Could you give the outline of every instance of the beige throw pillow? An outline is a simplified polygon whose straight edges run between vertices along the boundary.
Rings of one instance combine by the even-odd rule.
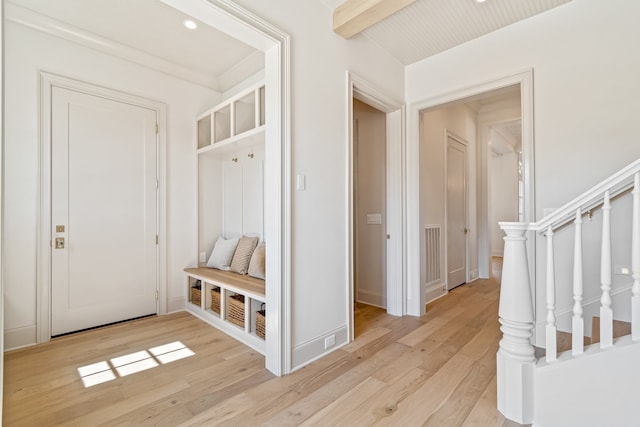
[[[246,274],[253,253],[259,240],[259,237],[251,237],[243,236],[240,240],[233,256],[231,263],[231,271],[241,274]]]
[[[254,251],[249,264],[248,270],[248,274],[253,277],[265,280],[265,260],[266,246],[264,242],[263,242],[258,245]]]

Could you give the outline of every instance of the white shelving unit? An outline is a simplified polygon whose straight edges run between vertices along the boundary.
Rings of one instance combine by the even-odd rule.
[[[263,82],[248,88],[231,98],[206,111],[197,117],[198,138],[198,155],[209,152],[221,154],[239,150],[257,144],[264,143],[265,122],[264,107],[265,88]]]
[[[263,198],[262,193],[265,126],[265,83],[260,81],[196,117],[197,133],[198,179],[198,221],[199,237],[198,250],[208,258],[215,239],[231,229],[238,233],[237,224],[242,223],[241,231],[253,235],[262,234]],[[256,334],[256,313],[265,301],[265,281],[244,275],[206,268],[201,261],[198,267],[186,268],[188,300],[186,310],[264,355],[265,349],[265,340]],[[235,294],[244,295],[244,327],[232,323],[228,317],[229,297]],[[220,289],[220,314],[211,309],[211,291],[214,287]],[[199,280],[201,284],[201,304],[192,303],[191,289]],[[233,209],[240,209],[239,215]]]
[[[187,310],[201,319],[251,347],[264,355],[265,345],[264,339],[256,335],[256,312],[261,309],[261,305],[265,302],[264,281],[246,276],[201,267],[184,269],[188,276],[188,297]],[[229,298],[236,294],[244,295],[244,326],[240,327],[229,320],[228,315]],[[212,299],[211,292],[213,288],[220,288],[220,313],[216,313],[212,308]],[[201,285],[200,303],[198,304],[192,301],[191,290],[199,280]]]

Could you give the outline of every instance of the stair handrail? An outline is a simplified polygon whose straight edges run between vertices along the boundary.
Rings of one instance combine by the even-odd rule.
[[[640,159],[638,159],[597,184],[561,207],[557,209],[537,222],[529,223],[527,229],[543,234],[548,231],[549,226],[554,231],[575,219],[576,210],[579,209],[584,213],[588,212],[602,205],[604,201],[604,194],[608,189],[611,199],[631,189],[634,183],[634,175],[640,171]]]
[[[544,235],[547,243],[546,282],[546,304],[547,312],[545,329],[546,363],[553,363],[557,357],[556,339],[555,296],[556,291],[553,243],[554,231],[570,222],[574,222],[573,300],[572,335],[572,356],[580,356],[583,352],[584,320],[582,302],[583,296],[582,217],[594,208],[603,207],[600,280],[602,294],[600,312],[601,349],[612,346],[613,315],[611,308],[611,278],[612,274],[611,243],[611,199],[632,189],[632,246],[631,251],[633,284],[631,301],[632,339],[640,341],[640,158],[599,183],[537,222],[500,222],[499,224],[505,235],[503,266],[499,310],[499,318],[502,334],[497,355],[497,405],[500,412],[507,418],[523,424],[531,423],[533,419],[533,370],[536,360],[534,348],[530,340],[535,326],[531,280],[529,273],[530,260],[526,249],[529,231],[535,231]]]

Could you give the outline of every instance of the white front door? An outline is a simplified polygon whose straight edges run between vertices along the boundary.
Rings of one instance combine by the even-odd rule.
[[[52,87],[51,168],[51,288],[52,336],[137,317],[156,313],[157,261],[157,180],[156,111],[59,87]]]
[[[446,165],[447,169],[446,183],[447,187],[446,203],[447,213],[447,288],[451,289],[466,282],[467,251],[466,246],[467,235],[466,206],[466,145],[447,135]]]

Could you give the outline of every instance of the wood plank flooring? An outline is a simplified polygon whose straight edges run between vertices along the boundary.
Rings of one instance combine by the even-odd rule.
[[[513,426],[496,409],[496,353],[500,336],[497,317],[499,286],[495,280],[479,280],[455,289],[448,295],[427,306],[427,315],[422,318],[388,316],[383,310],[364,305],[356,306],[356,341],[290,375],[279,378],[264,370],[264,357],[186,313],[139,320],[56,339],[46,345],[5,353],[4,426],[98,425],[121,426],[258,426]],[[113,362],[105,370],[116,378],[85,388],[77,368],[132,354],[144,368],[146,362],[159,365],[123,377],[116,371]],[[156,347],[180,341],[195,354],[164,364]]]

